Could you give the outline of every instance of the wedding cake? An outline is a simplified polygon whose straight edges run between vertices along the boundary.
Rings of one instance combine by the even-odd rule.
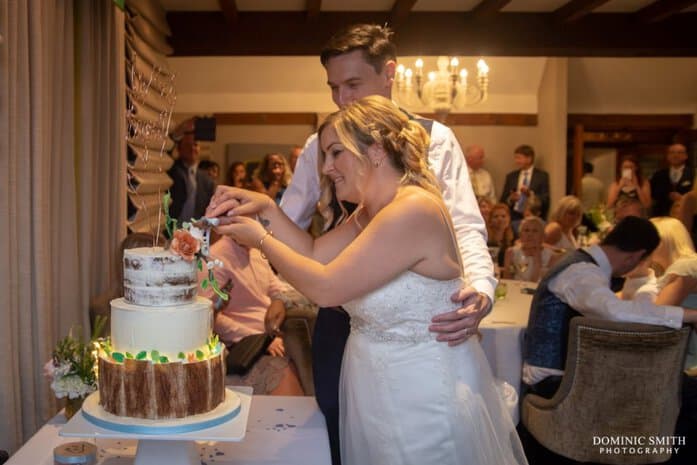
[[[101,345],[98,370],[99,376],[99,402],[105,411],[119,416],[152,419],[182,418],[211,411],[225,399],[225,368],[223,346],[212,334],[212,308],[209,300],[197,296],[197,260],[157,247],[126,250],[124,254],[124,297],[111,301],[111,339]]]

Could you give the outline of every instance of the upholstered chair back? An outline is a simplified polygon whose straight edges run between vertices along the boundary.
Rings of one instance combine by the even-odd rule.
[[[657,438],[669,438],[673,436],[680,405],[681,376],[690,328],[675,330],[658,326],[615,322],[581,317],[571,319],[567,360],[561,386],[553,398],[547,399],[531,394],[523,398],[521,418],[528,431],[547,449],[576,461],[615,464],[639,464],[663,462],[670,458],[670,452],[658,453],[631,453],[631,445],[618,454],[612,442],[633,442],[640,447],[646,447]]]

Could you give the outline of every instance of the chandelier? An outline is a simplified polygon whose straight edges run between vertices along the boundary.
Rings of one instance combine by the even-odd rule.
[[[395,80],[395,92],[393,96],[398,103],[408,107],[414,107],[425,106],[430,108],[437,114],[443,117],[455,109],[485,101],[488,95],[488,77],[489,67],[482,58],[477,61],[477,74],[476,79],[468,79],[468,71],[464,68],[460,68],[458,57],[438,56],[437,61],[437,70],[428,72],[425,80],[423,76],[424,70],[424,61],[419,57],[415,62],[415,71],[410,68],[406,68],[401,64],[397,66]]]

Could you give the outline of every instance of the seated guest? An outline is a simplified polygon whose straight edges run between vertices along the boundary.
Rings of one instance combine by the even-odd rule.
[[[210,287],[202,292],[202,296],[213,299],[222,307],[216,311],[214,328],[215,332],[227,346],[231,346],[247,336],[266,332],[272,334],[277,333],[285,316],[285,306],[281,299],[284,287],[266,260],[262,258],[258,250],[243,247],[227,236],[223,236],[211,246],[210,255],[222,261],[224,266],[214,268],[215,277],[221,287],[230,281],[232,285],[227,302],[218,299]],[[245,376],[231,375],[234,379],[229,383],[253,386],[255,394],[288,395],[300,395],[304,394],[295,370],[294,363],[287,359],[283,337],[275,336],[268,349],[268,354],[261,357]],[[207,270],[203,270],[199,282],[207,276]]]
[[[617,201],[614,210],[614,223],[618,223],[623,219],[628,216],[645,217],[645,211],[641,203],[638,199],[634,198],[624,198]]]
[[[513,245],[514,239],[514,234],[511,225],[511,218],[509,209],[507,205],[502,203],[498,203],[492,207],[487,224],[488,242],[487,244],[491,250],[497,250],[495,263],[501,268],[504,264],[504,259],[506,250]]]
[[[576,238],[576,228],[580,225],[583,213],[581,201],[576,196],[565,196],[560,200],[551,220],[545,228],[545,238],[544,242],[560,252],[570,251],[576,249],[579,245]]]
[[[678,206],[676,217],[681,221],[688,231],[690,233],[693,243],[697,243],[697,183],[695,183],[693,189],[682,196]]]
[[[546,273],[549,268],[554,265],[559,256],[549,247],[545,247],[543,243],[544,235],[544,223],[541,218],[534,216],[528,216],[521,221],[519,232],[519,240],[517,244],[506,251],[503,272],[503,278],[527,281],[539,281]]]
[[[490,200],[485,197],[478,198],[478,204],[481,215],[485,222],[488,223],[492,209],[494,204]]]
[[[650,221],[636,217],[627,217],[615,226],[600,244],[584,249],[578,249],[562,258],[540,282],[532,302],[524,346],[522,380],[530,391],[547,398],[552,397],[559,387],[565,363],[570,318],[580,315],[610,320],[660,325],[679,329],[683,323],[697,324],[697,311],[674,306],[658,305],[647,299],[622,300],[611,291],[609,285],[610,277],[626,274],[656,249],[660,240],[657,230]]]
[[[531,195],[528,199],[527,203],[526,203],[524,212],[522,217],[526,218],[532,216],[541,218],[542,212],[542,205],[539,198],[533,195]],[[543,224],[546,224],[543,219]]]
[[[252,189],[265,194],[272,198],[279,203],[290,181],[291,175],[284,156],[279,153],[270,153],[265,156],[262,161],[253,174],[251,183]]]
[[[242,161],[237,161],[232,163],[228,170],[226,180],[226,184],[233,187],[244,188],[248,188],[247,175],[245,165]]]
[[[210,177],[213,182],[217,184],[220,173],[220,167],[218,163],[212,160],[207,159],[199,161],[198,169],[206,173]]]
[[[647,297],[660,305],[670,305],[695,306],[697,295],[697,256],[690,235],[679,220],[668,217],[657,217],[650,220],[657,228],[660,238],[660,244],[651,256],[652,262],[660,269],[659,278],[646,280],[637,292],[637,298]],[[687,436],[685,447],[680,448],[678,455],[673,457],[671,463],[693,463],[697,445],[697,372],[697,333],[693,330],[690,335],[686,356],[682,390],[682,404],[676,427],[675,436]],[[625,287],[634,283],[627,280]],[[689,456],[694,457],[691,462]]]

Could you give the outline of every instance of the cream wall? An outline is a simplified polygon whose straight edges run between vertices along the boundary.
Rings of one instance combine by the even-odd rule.
[[[539,162],[535,163],[549,173],[550,183],[550,214],[554,211],[557,201],[566,194],[567,152],[567,78],[568,62],[567,58],[549,58],[542,77],[538,94],[539,99],[538,132],[540,137],[536,152],[539,156]]]
[[[550,173],[552,205],[565,193],[566,173],[566,113],[697,113],[697,58],[621,58],[530,58],[494,57],[486,60],[490,65],[490,98],[482,104],[466,108],[465,112],[537,114],[537,127],[485,126],[456,126],[452,128],[464,149],[469,144],[476,143],[484,147],[487,154],[486,167],[494,176],[499,197],[507,171],[513,170],[512,151],[515,146],[525,143],[532,145],[538,151],[538,165]],[[182,57],[169,59],[171,69],[176,73],[177,91],[176,119],[180,121],[187,114],[211,114],[215,112],[297,112],[326,113],[335,109],[326,86],[326,76],[316,57]],[[210,157],[225,166],[225,143],[301,145],[314,128],[308,125],[282,126],[230,126],[218,125],[218,139],[211,145]],[[415,57],[403,57],[399,60],[408,66]],[[461,61],[471,68],[467,58]]]

